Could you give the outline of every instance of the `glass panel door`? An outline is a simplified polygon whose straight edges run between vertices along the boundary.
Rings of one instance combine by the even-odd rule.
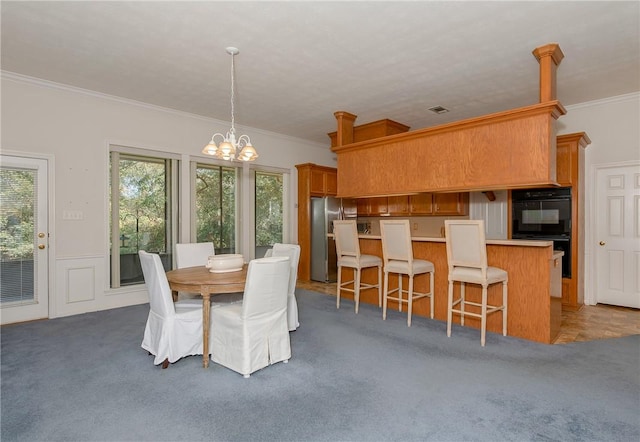
[[[5,324],[48,317],[48,242],[47,161],[43,159],[26,158],[3,155],[0,158],[0,293],[1,323]]]

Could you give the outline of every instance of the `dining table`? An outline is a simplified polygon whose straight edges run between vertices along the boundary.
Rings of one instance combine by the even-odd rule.
[[[248,265],[244,264],[241,270],[218,272],[212,271],[205,266],[190,267],[172,270],[165,273],[175,300],[178,291],[194,293],[198,293],[201,295],[203,304],[203,367],[208,369],[209,363],[209,340],[211,300],[211,295],[242,292],[244,291],[245,283],[248,269]]]

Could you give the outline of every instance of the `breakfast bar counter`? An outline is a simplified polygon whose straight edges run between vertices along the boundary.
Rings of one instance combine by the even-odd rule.
[[[508,272],[508,335],[542,343],[552,343],[559,331],[561,319],[561,252],[553,251],[553,241],[503,240],[487,240],[487,257],[489,265],[503,269]],[[434,319],[446,321],[447,309],[448,269],[445,238],[437,237],[412,237],[414,258],[428,260],[434,263],[435,269]],[[359,234],[361,253],[374,255],[382,257],[381,237],[377,235]],[[494,314],[487,317],[487,331],[501,333],[501,314]],[[412,314],[429,317],[429,302],[427,298],[414,303]],[[479,286],[466,284],[466,299],[479,301],[481,290]],[[361,293],[361,301],[377,305],[377,290],[366,290]],[[428,292],[428,278],[419,275],[415,280],[415,292]],[[502,287],[498,284],[489,288],[489,304],[499,302]],[[365,269],[362,276],[364,282],[375,282],[376,271],[372,269]],[[465,318],[465,326],[479,328],[479,320],[472,318]],[[397,277],[390,277],[390,289],[397,286]],[[389,300],[389,309],[397,308],[397,304]],[[454,322],[459,324],[459,318],[454,314]],[[459,287],[456,282],[455,293],[459,293]]]

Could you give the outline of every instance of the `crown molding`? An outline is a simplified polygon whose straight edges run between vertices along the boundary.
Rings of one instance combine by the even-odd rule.
[[[567,111],[575,109],[590,107],[599,105],[606,104],[621,102],[632,101],[640,99],[640,91],[630,93],[591,101],[564,106]]]
[[[183,117],[204,121],[213,125],[230,126],[230,121],[225,121],[187,112],[164,107],[122,97],[107,94],[91,90],[68,85],[25,75],[3,70],[0,70],[0,78],[10,80],[19,83],[23,83],[45,88],[65,91],[110,101],[139,107]],[[244,132],[259,133],[263,135],[289,140],[299,143],[303,143],[312,147],[316,147],[326,149],[327,145],[287,135],[243,125],[236,125],[236,128]]]

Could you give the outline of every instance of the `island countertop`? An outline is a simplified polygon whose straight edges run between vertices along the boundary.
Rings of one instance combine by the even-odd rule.
[[[553,241],[541,240],[519,240],[497,239],[487,239],[485,244],[490,245],[519,246],[524,247],[544,247],[553,246]],[[443,237],[413,236],[412,237],[412,241],[421,242],[432,242],[445,243],[446,239]],[[381,240],[381,235],[365,234],[358,234],[359,239]],[[328,237],[333,237],[333,234],[328,234]]]
[[[561,318],[561,286],[557,283],[562,279],[557,276],[561,265],[562,252],[553,251],[553,241],[533,240],[487,240],[487,256],[489,265],[503,269],[508,272],[508,335],[544,343],[552,343],[559,331]],[[446,239],[441,237],[416,236],[412,238],[413,251],[415,259],[424,259],[433,262],[435,267],[434,282],[434,319],[447,322],[448,265],[446,253]],[[382,257],[381,235],[359,234],[361,253]],[[412,314],[429,317],[429,301],[425,298],[414,303]],[[500,314],[489,315],[487,322],[487,331],[501,332],[501,319]],[[466,299],[478,301],[481,294],[480,286],[466,284]],[[361,301],[377,305],[377,290],[366,290],[361,293]],[[428,277],[419,275],[415,279],[415,292],[427,292]],[[489,287],[489,303],[496,303],[501,295],[499,284]],[[363,282],[371,283],[375,281],[376,269],[364,269],[362,278]],[[474,318],[465,318],[465,326],[479,328],[479,321]],[[390,290],[397,287],[397,277],[390,279]],[[459,283],[455,284],[455,294],[459,293]],[[390,302],[390,308],[397,308],[397,303]],[[349,279],[349,270],[345,269],[346,275],[342,278]],[[350,294],[345,291],[342,295],[349,299]],[[454,322],[459,323],[459,318],[454,316]]]

